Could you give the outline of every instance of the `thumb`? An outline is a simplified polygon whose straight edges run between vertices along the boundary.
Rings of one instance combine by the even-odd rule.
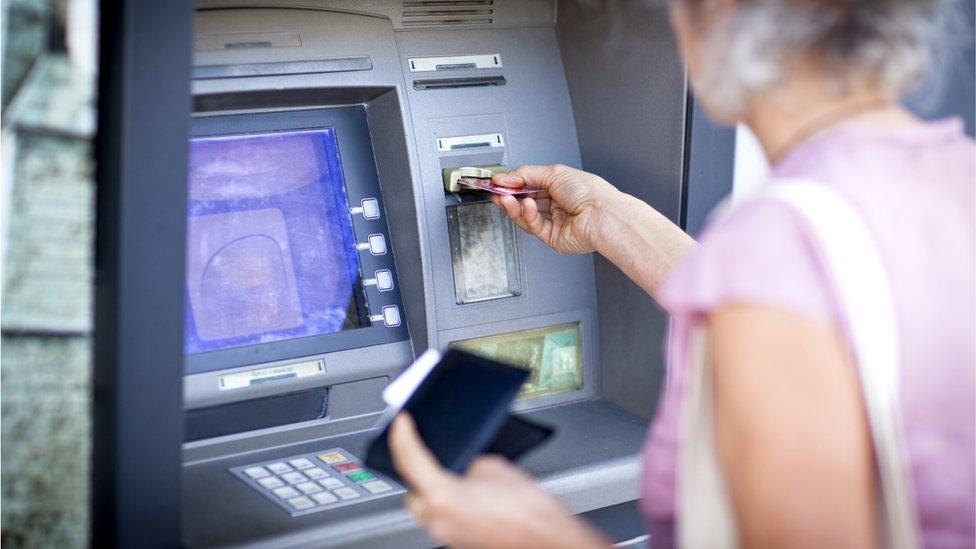
[[[492,182],[497,185],[512,188],[519,188],[525,186],[531,186],[547,190],[552,183],[551,172],[553,167],[547,166],[523,165],[514,170],[501,174],[493,175]]]

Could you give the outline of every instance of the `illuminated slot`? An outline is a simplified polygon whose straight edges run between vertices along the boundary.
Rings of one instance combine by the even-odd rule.
[[[532,374],[523,386],[519,398],[523,399],[578,390],[583,388],[583,360],[581,326],[579,322],[520,331],[452,342],[450,346],[493,359],[529,369]]]

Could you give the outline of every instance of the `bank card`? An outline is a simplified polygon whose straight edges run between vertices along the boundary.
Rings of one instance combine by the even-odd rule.
[[[457,180],[459,184],[484,190],[496,194],[514,196],[524,195],[542,191],[542,189],[534,187],[526,186],[519,188],[511,188],[494,185],[489,178],[462,177]]]

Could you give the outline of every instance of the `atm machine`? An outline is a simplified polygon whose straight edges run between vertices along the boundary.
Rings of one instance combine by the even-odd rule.
[[[684,201],[687,107],[684,77],[661,8],[640,8],[636,14],[590,13],[584,5],[538,0],[202,0],[196,10],[187,201],[183,482],[184,542],[189,546],[423,547],[434,544],[402,508],[403,487],[361,465],[384,405],[382,389],[427,348],[459,347],[531,369],[515,411],[557,429],[556,437],[522,461],[524,468],[568,506],[622,541],[642,535],[635,504],[639,489],[639,454],[660,388],[665,318],[648,297],[601,257],[558,255],[516,228],[478,191],[459,191],[451,185],[456,169],[471,165],[498,171],[524,164],[560,163],[594,170],[678,220]],[[628,25],[639,26],[640,40],[609,40],[608,36],[626,37]]]

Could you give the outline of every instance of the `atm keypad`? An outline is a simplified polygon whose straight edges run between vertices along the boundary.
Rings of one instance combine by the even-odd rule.
[[[273,461],[231,468],[230,472],[285,510],[295,516],[326,510],[405,492],[403,487],[384,476],[366,469],[354,455],[340,448]]]

